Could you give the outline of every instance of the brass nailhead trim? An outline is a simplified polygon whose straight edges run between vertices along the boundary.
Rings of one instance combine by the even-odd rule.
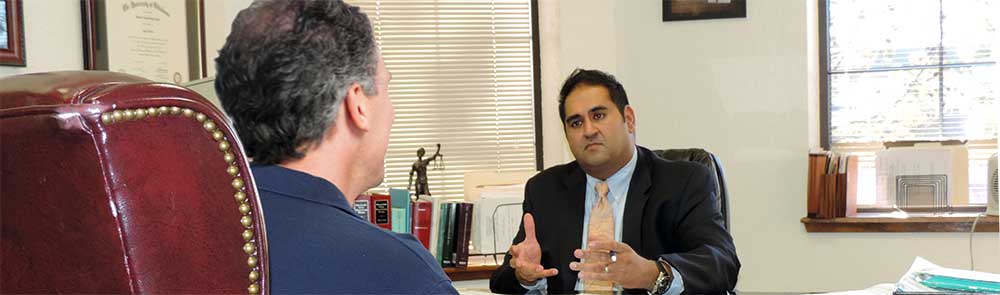
[[[246,201],[246,194],[243,192],[241,191],[234,194],[234,196],[237,201],[241,203]]]
[[[223,159],[228,164],[226,170],[227,174],[234,177],[230,185],[236,190],[234,197],[238,204],[238,209],[241,215],[240,223],[245,228],[241,235],[245,242],[242,249],[248,256],[247,264],[251,269],[248,276],[249,284],[247,290],[248,294],[257,294],[261,292],[259,282],[260,276],[258,267],[257,248],[254,240],[253,219],[251,216],[252,209],[244,191],[245,184],[242,179],[239,165],[235,164],[235,156],[230,150],[233,146],[227,139],[216,123],[204,114],[189,109],[176,106],[161,106],[155,107],[107,111],[100,115],[101,122],[106,125],[110,125],[120,122],[144,119],[148,117],[171,115],[182,115],[189,118],[193,118],[201,123],[202,128],[211,134],[212,139],[216,141],[218,150],[223,153]]]

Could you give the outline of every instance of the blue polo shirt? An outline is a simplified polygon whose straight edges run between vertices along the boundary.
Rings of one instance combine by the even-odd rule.
[[[275,294],[303,293],[326,294],[458,294],[451,282],[433,257],[412,235],[394,233],[377,227],[357,215],[338,188],[327,180],[279,166],[252,166],[251,168],[261,200],[267,235],[270,269],[270,291]]]

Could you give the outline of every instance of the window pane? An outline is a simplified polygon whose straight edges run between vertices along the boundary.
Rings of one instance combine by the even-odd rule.
[[[995,41],[997,36],[995,16],[1000,12],[1000,2],[987,0],[946,0],[942,2],[944,15],[942,20],[943,36],[943,43],[945,50],[944,64],[986,62],[995,62],[991,40]]]
[[[996,88],[998,76],[996,66],[980,66],[976,67],[964,67],[947,69],[943,71],[944,102],[942,127],[948,138],[973,140],[982,139],[992,139],[997,137],[997,121],[1000,114],[996,102],[997,93]]]
[[[831,138],[834,143],[855,143],[921,139],[928,140],[942,139],[941,130],[941,103],[938,90],[939,82],[937,70],[919,69],[882,72],[831,75]]]
[[[829,71],[834,72],[921,65],[934,65],[939,63],[938,53],[940,32],[940,9],[939,0],[829,0]]]

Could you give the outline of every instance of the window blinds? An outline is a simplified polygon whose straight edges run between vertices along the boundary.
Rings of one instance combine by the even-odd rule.
[[[433,155],[436,143],[441,143],[443,158],[428,166],[429,187],[432,195],[459,198],[463,197],[463,177],[466,172],[477,171],[512,172],[536,170],[533,92],[532,30],[530,0],[461,1],[369,0],[354,0],[349,2],[362,8],[372,21],[374,32],[388,68],[392,74],[389,93],[396,110],[386,161],[386,176],[383,187],[405,188],[418,148],[426,148],[425,159]]]
[[[998,2],[989,0],[830,0],[828,13],[829,43],[828,65],[830,120],[830,138],[833,146],[851,143],[876,143],[907,140],[981,140],[997,138],[997,88],[1000,76],[997,68]]]

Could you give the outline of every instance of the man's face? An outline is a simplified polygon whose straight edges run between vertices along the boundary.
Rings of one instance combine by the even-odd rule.
[[[607,89],[603,86],[578,84],[566,98],[564,105],[566,116],[564,120],[564,128],[568,143],[577,161],[588,174],[600,178],[606,178],[625,165],[631,158],[634,147],[634,112],[630,106],[626,106],[624,119],[613,102]]]
[[[388,94],[388,86],[391,76],[385,65],[383,58],[379,54],[374,84],[377,93],[369,97],[371,101],[373,122],[372,121],[371,136],[373,141],[371,150],[375,159],[369,162],[378,167],[370,167],[373,172],[369,174],[375,179],[372,180],[371,187],[375,187],[383,181],[385,165],[385,157],[389,140],[390,131],[394,120],[394,108]]]

